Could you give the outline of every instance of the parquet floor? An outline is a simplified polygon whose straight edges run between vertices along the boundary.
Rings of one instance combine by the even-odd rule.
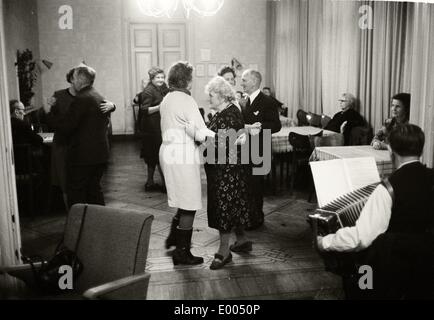
[[[168,207],[166,195],[159,193],[145,193],[146,167],[140,157],[136,141],[115,141],[112,147],[112,156],[108,170],[103,179],[103,183],[107,206],[122,208],[130,208],[152,213],[155,217],[153,224],[146,270],[152,274],[148,292],[148,299],[316,299],[342,299],[341,283],[339,278],[325,271],[321,260],[311,245],[311,234],[305,217],[316,208],[316,204],[307,202],[307,192],[296,192],[291,197],[288,190],[281,190],[277,195],[265,197],[264,210],[266,215],[265,224],[261,229],[249,232],[249,237],[254,243],[253,251],[249,254],[233,254],[233,261],[220,270],[210,270],[209,266],[218,247],[218,232],[207,227],[206,210],[206,195],[203,199],[203,209],[198,212],[194,224],[192,249],[193,253],[204,257],[204,264],[192,267],[180,266],[174,267],[170,257],[164,247],[164,241],[168,233],[174,209]],[[23,249],[28,254],[40,254],[50,257],[63,231],[66,213],[58,212],[33,218],[21,217]],[[206,181],[203,173],[203,193],[206,194]],[[156,173],[156,182],[161,178]]]

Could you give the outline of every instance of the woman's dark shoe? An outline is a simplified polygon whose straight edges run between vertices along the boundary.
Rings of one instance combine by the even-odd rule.
[[[158,184],[154,183],[150,184],[152,183],[146,183],[145,186],[145,191],[148,192],[158,191],[162,189],[161,188]]]
[[[214,257],[214,259],[211,264],[210,267],[211,270],[215,270],[223,268],[226,264],[232,261],[232,255],[231,253],[225,258],[221,255],[217,253],[216,253]]]
[[[252,251],[252,242],[250,241],[246,241],[246,242],[239,244],[236,242],[232,245],[230,246],[230,250],[233,252],[240,253],[240,252],[244,253],[248,253]]]
[[[172,220],[170,231],[170,232],[165,242],[165,246],[167,250],[168,249],[172,246],[176,246],[176,230],[179,224],[179,217],[177,214]]]
[[[173,251],[172,258],[174,265],[182,264],[183,265],[195,265],[203,263],[203,258],[194,256],[190,251],[192,233],[192,229],[188,230],[177,229],[175,231],[176,239],[176,244],[177,248]]]

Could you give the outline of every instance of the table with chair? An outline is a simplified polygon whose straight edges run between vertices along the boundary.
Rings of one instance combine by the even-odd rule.
[[[271,181],[272,189],[275,194],[277,185],[276,177],[277,165],[280,164],[280,185],[282,185],[284,181],[288,181],[290,168],[293,174],[290,184],[292,193],[293,191],[296,173],[301,165],[307,165],[309,157],[313,150],[315,141],[314,139],[321,137],[326,138],[332,137],[339,134],[328,130],[324,130],[320,128],[311,126],[293,126],[291,127],[283,127],[279,132],[272,134],[272,158]]]

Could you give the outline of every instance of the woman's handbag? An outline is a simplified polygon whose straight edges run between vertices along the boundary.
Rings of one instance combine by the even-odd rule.
[[[44,293],[53,294],[57,294],[65,291],[65,289],[61,288],[59,281],[64,274],[60,270],[61,267],[68,266],[72,269],[73,277],[73,282],[74,284],[83,270],[83,266],[77,255],[77,252],[88,207],[87,204],[84,208],[77,241],[73,252],[63,244],[63,239],[56,248],[54,256],[48,262],[38,256],[30,257],[22,257],[23,261],[30,264],[33,272],[34,278],[35,289]],[[43,263],[39,268],[34,265],[38,262]]]

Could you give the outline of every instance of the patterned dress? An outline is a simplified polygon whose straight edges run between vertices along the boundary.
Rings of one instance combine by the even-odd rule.
[[[231,104],[225,109],[215,115],[210,121],[208,125],[209,129],[217,133],[215,140],[207,141],[209,147],[215,147],[215,161],[212,165],[207,157],[208,162],[204,164],[207,177],[207,204],[208,226],[223,232],[230,232],[235,226],[249,226],[250,222],[250,213],[253,202],[249,193],[248,183],[251,172],[251,167],[247,164],[241,164],[241,147],[229,147],[229,138],[224,136],[225,131],[232,129],[236,131],[244,128],[244,124],[241,113],[235,105]],[[218,158],[219,150],[225,155],[225,164],[219,164]]]
[[[372,146],[376,142],[380,143],[380,144],[382,150],[387,150],[387,142],[388,136],[391,130],[395,128],[396,126],[401,124],[408,123],[408,120],[404,120],[404,122],[400,122],[395,118],[391,118],[387,119],[382,127],[375,135],[371,143]]]

